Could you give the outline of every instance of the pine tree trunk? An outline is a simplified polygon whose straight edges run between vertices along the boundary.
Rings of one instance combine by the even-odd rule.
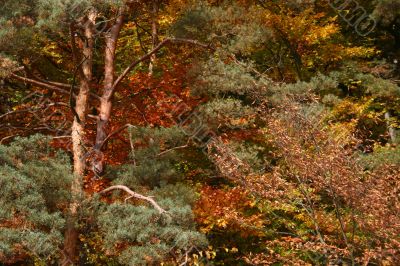
[[[116,48],[119,35],[124,19],[121,13],[115,23],[111,28],[109,32],[105,37],[105,65],[104,74],[103,93],[101,98],[100,109],[98,117],[97,126],[96,139],[94,149],[95,155],[92,162],[94,172],[97,174],[102,174],[104,167],[104,163],[102,159],[102,154],[101,150],[103,146],[105,140],[107,136],[107,129],[109,122],[111,114],[112,108],[112,98],[114,90],[115,55]]]
[[[79,54],[76,48],[75,41],[75,32],[71,33],[71,39],[75,63],[79,69],[79,92],[76,98],[75,111],[75,115],[72,127],[72,143],[74,170],[74,178],[71,185],[71,193],[72,197],[69,209],[69,215],[67,221],[65,234],[63,256],[61,265],[74,265],[74,262],[77,258],[78,231],[76,227],[77,219],[80,205],[83,195],[83,177],[85,169],[85,148],[84,150],[85,121],[87,110],[87,106],[90,90],[90,84],[92,77],[93,55],[93,45],[94,43],[93,36],[95,20],[97,15],[94,10],[88,15],[88,19],[84,26],[84,39],[81,44],[82,50],[82,61],[78,62]]]

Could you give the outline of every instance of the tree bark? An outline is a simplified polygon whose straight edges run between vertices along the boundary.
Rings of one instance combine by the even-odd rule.
[[[396,143],[396,132],[395,128],[392,127],[391,122],[391,116],[389,112],[390,111],[387,111],[384,116],[386,121],[388,131],[391,142],[392,143]]]
[[[119,36],[124,20],[122,8],[118,17],[105,37],[105,60],[103,90],[100,105],[100,109],[98,117],[97,126],[96,139],[94,149],[94,154],[92,162],[93,171],[98,175],[103,174],[104,164],[102,158],[102,152],[101,150],[104,142],[107,137],[107,129],[111,115],[112,105],[112,97],[115,89],[114,84],[115,62],[115,53]]]
[[[69,215],[67,218],[63,255],[61,265],[73,265],[77,258],[78,231],[76,226],[80,204],[83,194],[83,177],[85,170],[85,146],[84,148],[85,122],[88,100],[90,93],[90,84],[92,77],[93,57],[94,39],[93,41],[94,26],[97,14],[93,9],[89,14],[83,30],[83,34],[84,38],[80,40],[82,49],[81,53],[78,52],[76,41],[76,29],[71,25],[71,44],[74,61],[78,71],[79,77],[79,92],[76,98],[74,119],[72,126],[72,134],[71,132],[72,141],[74,176],[71,186],[71,193],[72,197],[69,209]],[[80,53],[82,56],[81,62],[78,62]]]

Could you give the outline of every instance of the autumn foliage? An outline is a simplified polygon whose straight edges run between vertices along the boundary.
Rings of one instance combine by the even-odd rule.
[[[399,265],[400,259],[400,124],[399,49],[400,45],[398,1],[342,1],[356,5],[336,10],[329,1],[179,0],[124,1],[62,0],[6,0],[0,13],[0,264],[15,265]],[[344,18],[359,14],[361,6],[376,23],[375,28],[368,36],[361,36]]]

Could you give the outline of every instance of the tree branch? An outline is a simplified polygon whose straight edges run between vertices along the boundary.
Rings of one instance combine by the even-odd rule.
[[[154,208],[158,210],[160,214],[165,213],[167,212],[162,208],[150,197],[145,196],[137,193],[133,191],[126,186],[122,185],[114,185],[116,186],[112,186],[99,192],[99,194],[103,194],[110,191],[115,190],[122,190],[129,194],[130,194],[130,196],[135,198],[144,200],[148,202],[153,205]]]
[[[41,82],[47,83],[51,85],[57,86],[57,87],[69,89],[71,85],[63,83],[51,81],[49,81],[39,78],[35,76],[35,79]]]
[[[179,38],[170,38],[170,42],[173,43],[185,43],[194,45],[199,46],[205,49],[209,49],[213,51],[215,51],[215,49],[209,44],[202,43],[196,40],[191,39]]]
[[[50,81],[42,79],[36,76],[33,77],[35,78],[34,80],[44,83],[48,83],[47,84],[56,86],[56,87],[69,89],[70,87],[70,85],[68,84],[57,82]],[[10,73],[15,74],[16,72],[25,71],[27,72],[27,70],[25,66],[22,66],[15,69]]]
[[[155,47],[148,53],[130,64],[118,77],[115,81],[112,87],[113,90],[117,87],[120,82],[128,75],[130,71],[140,63],[148,59],[154,54],[156,53],[162,48],[169,43],[186,43],[199,46],[208,49],[214,50],[210,45],[199,42],[195,40],[179,38],[166,38]]]
[[[167,153],[175,150],[187,148],[189,144],[190,138],[187,143],[187,144],[184,145],[171,148],[157,154],[156,156],[159,157]]]
[[[144,48],[143,42],[141,38],[141,36],[139,30],[139,26],[137,22],[135,20],[134,22],[136,26],[136,32],[140,46],[143,52],[147,52],[149,50],[147,50],[145,46]]]
[[[99,150],[103,149],[102,148],[107,142],[111,137],[121,132],[125,129],[129,127],[134,127],[134,126],[130,124],[127,124],[123,126],[113,132],[107,136],[101,144]]]
[[[28,109],[17,110],[8,112],[1,115],[0,116],[0,120],[5,117],[10,116],[8,115],[14,114],[26,112],[31,112],[32,110],[32,108],[28,108]]]
[[[14,73],[11,73],[10,76],[12,78],[28,83],[41,87],[51,90],[61,92],[59,93],[68,94],[69,96],[69,91],[59,88],[59,87],[46,82],[47,83],[40,81],[36,80],[20,76]]]
[[[20,76],[14,73],[10,73],[10,78],[34,85],[51,90],[59,92],[63,94],[70,95],[70,91],[65,90],[59,87],[62,84],[62,88],[63,87],[67,84],[58,83],[56,82],[43,81]],[[100,96],[97,95],[93,93],[89,93],[91,94],[89,95],[97,100],[101,100]],[[68,85],[68,88],[70,88],[70,85]],[[73,95],[74,98],[77,95]]]

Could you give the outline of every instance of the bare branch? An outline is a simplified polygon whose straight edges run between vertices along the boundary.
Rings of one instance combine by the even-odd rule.
[[[28,109],[17,110],[8,112],[1,115],[0,114],[0,119],[1,119],[10,115],[20,113],[27,112],[31,112],[32,110],[32,108],[28,108]]]
[[[212,44],[208,44],[202,43],[196,40],[181,38],[172,38],[171,37],[170,42],[175,43],[185,43],[194,45],[199,46],[205,49],[209,49],[213,51],[216,50],[210,45]]]
[[[59,92],[63,94],[69,95],[71,93],[70,92],[61,88],[66,86],[66,84],[48,81],[38,80],[25,77],[18,75],[14,73],[10,73],[10,78],[22,81],[23,82],[27,83],[51,90]],[[90,96],[98,100],[100,100],[99,96],[93,93],[90,93]],[[70,88],[69,84],[68,86],[67,84],[68,88]]]
[[[113,85],[113,89],[115,89],[118,84],[128,75],[130,71],[140,63],[150,58],[151,56],[152,55],[157,52],[165,45],[169,42],[170,42],[170,39],[165,39],[151,51],[137,60],[131,63],[119,76],[116,80]]]
[[[101,149],[107,142],[111,137],[121,132],[125,129],[129,127],[134,127],[134,126],[130,124],[127,124],[123,126],[113,132],[107,136],[101,144],[99,149]]]
[[[192,246],[192,247],[185,252],[185,261],[180,264],[179,266],[183,266],[188,264],[189,260],[189,254],[195,247]]]
[[[135,151],[135,150],[133,142],[132,138],[133,139],[131,130],[129,130],[129,141],[131,149],[133,160],[133,166],[136,167]]]
[[[158,210],[160,214],[165,213],[167,212],[162,208],[150,197],[145,196],[135,192],[130,189],[126,186],[122,185],[115,185],[103,190],[104,191],[99,192],[99,194],[103,194],[110,191],[115,190],[122,190],[131,195],[131,197],[144,200],[148,202],[153,205],[154,208]]]
[[[26,112],[30,112],[33,113],[39,108],[31,107],[33,108],[22,109],[20,110],[10,111],[1,115],[0,114],[0,119],[1,119],[10,115],[15,114]],[[61,102],[58,102],[54,103],[44,106],[41,107],[42,110],[47,108],[49,107],[55,106],[57,105],[69,107],[67,104]],[[44,108],[45,106],[46,108]]]
[[[20,76],[14,73],[11,73],[10,76],[12,78],[28,83],[41,87],[51,90],[61,92],[59,93],[68,94],[69,96],[69,91],[63,89],[59,87],[46,82],[47,83],[40,81],[36,80]]]
[[[64,136],[55,136],[50,138],[55,139],[59,139],[68,138],[72,138],[72,136],[70,135],[66,135]]]
[[[68,84],[57,82],[50,81],[42,79],[36,76],[33,77],[35,78],[34,80],[44,83],[46,83],[50,85],[53,85],[57,87],[69,89],[70,87],[70,85]],[[27,68],[26,70],[25,66],[22,66],[15,69],[10,73],[12,74],[16,74],[14,73],[19,72],[23,71],[27,72]]]
[[[155,155],[158,157],[163,155],[167,153],[175,150],[187,148],[188,146],[188,142],[189,144],[190,138],[187,143],[187,144],[180,146],[174,147],[172,148],[159,153],[160,154]]]
[[[19,136],[17,133],[16,135],[12,135],[8,136],[5,137],[0,140],[0,144],[2,144],[5,140],[10,139],[14,137]]]
[[[23,66],[21,66],[13,70],[12,71],[11,73],[15,73],[18,72],[25,70],[25,67]]]
[[[169,43],[186,43],[203,47],[204,48],[214,50],[210,45],[202,43],[198,41],[189,39],[177,38],[167,38],[162,41],[148,53],[130,64],[119,76],[114,83],[112,89],[113,87],[113,91],[123,79],[128,75],[130,71],[140,63],[148,59],[154,54],[156,53],[162,48]]]
[[[69,89],[70,87],[70,85],[68,84],[58,82],[50,81],[45,80],[37,77],[35,77],[35,79],[41,82],[47,83],[51,85],[57,86],[57,87]]]
[[[144,46],[139,30],[139,26],[137,22],[135,20],[134,22],[136,26],[136,32],[140,46],[143,52],[147,52],[148,50]]]
[[[145,32],[150,36],[153,34],[148,30],[141,26],[140,25],[137,21],[138,20],[133,20],[134,23],[136,27],[141,29]]]

